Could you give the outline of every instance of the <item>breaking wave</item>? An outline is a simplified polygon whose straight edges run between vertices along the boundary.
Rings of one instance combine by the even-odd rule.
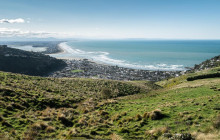
[[[60,48],[64,50],[66,52],[61,55],[63,55],[67,54],[70,59],[72,55],[73,59],[74,58],[84,58],[89,59],[93,61],[99,62],[107,64],[115,65],[123,67],[138,69],[149,70],[165,70],[169,71],[180,70],[184,70],[184,66],[182,65],[171,65],[165,64],[147,65],[143,65],[139,64],[131,63],[125,60],[121,60],[115,59],[109,57],[109,53],[107,52],[98,51],[96,52],[87,52],[79,49],[75,49],[68,45],[67,46],[67,42],[62,42],[64,43],[60,43]],[[71,55],[69,55],[70,53]],[[63,57],[65,57],[64,55]]]

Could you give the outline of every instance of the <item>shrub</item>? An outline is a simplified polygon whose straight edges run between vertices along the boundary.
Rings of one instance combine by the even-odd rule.
[[[118,132],[121,133],[129,133],[129,130],[127,128],[121,127],[123,128],[120,128]]]
[[[33,124],[32,123],[31,128],[33,130],[45,130],[48,126],[49,125],[45,122],[37,122]]]
[[[135,117],[136,122],[137,121],[140,121],[142,118],[140,114],[137,114]]]
[[[61,113],[62,114],[58,114],[58,121],[59,119],[62,123],[63,124],[68,127],[72,127],[73,125],[72,121],[68,119],[67,119],[65,115]]]
[[[150,118],[152,120],[158,120],[164,118],[165,116],[166,115],[162,114],[161,110],[157,109],[151,112],[145,112],[142,117],[146,119]]]
[[[3,118],[0,114],[0,121],[4,120],[3,119]]]
[[[89,133],[92,135],[96,135],[99,134],[95,131],[93,130]]]
[[[214,121],[213,123],[213,127],[217,129],[220,129],[220,115],[218,116],[217,117]]]
[[[43,130],[45,130],[48,126],[49,125],[45,122],[41,122],[40,125]]]
[[[105,89],[102,89],[101,93],[101,97],[104,99],[107,99],[112,97],[111,92],[111,90],[107,88],[103,88]]]
[[[111,117],[112,122],[113,121],[118,121],[121,117],[121,115],[117,114]]]
[[[17,103],[15,103],[11,105],[13,106],[13,107],[17,109],[22,110],[26,108]]]
[[[74,128],[70,129],[70,131],[68,132],[68,136],[72,136],[72,137],[77,135],[79,132]]]
[[[181,134],[176,134],[169,139],[173,140],[194,140],[194,139],[190,133],[183,133]]]
[[[102,111],[99,111],[99,115],[103,116],[108,115],[110,114],[104,110],[100,110]]]
[[[121,116],[126,116],[127,114],[127,112],[123,112],[122,114],[121,112]]]
[[[11,127],[13,126],[10,124],[5,120],[2,121],[2,126]]]
[[[147,120],[146,119],[142,119],[140,122],[140,126],[142,127],[147,124]]]
[[[133,117],[129,117],[125,120],[128,122],[129,122],[133,121]]]
[[[89,108],[88,110],[85,106],[85,108],[81,108],[83,109],[81,110],[83,114],[85,114],[89,112]]]
[[[188,81],[192,81],[200,79],[213,78],[220,77],[220,73],[214,73],[212,74],[200,75],[192,77],[188,77],[187,80]]]
[[[14,110],[14,108],[10,103],[6,108],[7,110],[12,111]]]
[[[35,138],[39,135],[38,131],[34,130],[28,130],[28,131],[24,133],[22,137],[24,137],[22,139],[28,140],[32,140],[37,139]]]
[[[157,109],[153,111],[149,114],[150,119],[153,120],[157,120],[161,119],[166,115],[162,114],[161,110]]]
[[[35,123],[31,125],[31,129],[34,130],[41,130],[41,126],[40,123]]]
[[[143,118],[149,118],[149,112],[145,112],[143,115]]]
[[[85,117],[83,117],[79,119],[78,124],[83,125],[88,125],[87,121]]]
[[[157,138],[163,134],[166,133],[170,132],[169,131],[168,127],[161,127],[159,128],[155,128],[151,130],[146,131],[145,134],[149,137],[153,138]]]

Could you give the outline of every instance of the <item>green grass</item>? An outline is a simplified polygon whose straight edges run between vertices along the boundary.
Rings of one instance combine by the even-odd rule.
[[[88,107],[84,107],[83,102],[87,102],[87,99],[91,99],[92,102],[96,103],[100,100],[102,100],[101,94],[103,89],[109,88],[111,97],[125,96],[127,95],[140,93],[142,87],[133,84],[128,82],[117,81],[107,80],[96,80],[76,78],[61,78],[59,79],[51,78],[33,77],[24,75],[0,72],[0,117],[2,117],[0,131],[6,133],[5,135],[9,135],[17,138],[22,137],[26,137],[26,133],[25,135],[24,132],[29,131],[32,125],[40,121],[47,122],[49,126],[57,127],[61,128],[54,133],[56,134],[61,133],[61,130],[67,129],[66,128],[65,122],[69,123],[74,120],[77,121],[83,112],[84,113],[90,111],[94,106],[89,101]],[[60,114],[64,114],[64,120],[57,120]],[[16,129],[16,136],[7,133]],[[54,114],[46,113],[50,107],[52,109]],[[39,137],[44,137],[44,133],[40,131]],[[68,118],[68,115],[73,115],[73,111],[77,114],[72,117]],[[55,134],[53,133],[47,135],[51,136]],[[72,110],[69,112],[67,111]]]
[[[165,89],[160,90],[156,91],[152,91],[149,95],[133,95],[125,97],[122,97],[117,105],[108,105],[101,108],[103,109],[111,114],[110,117],[121,113],[118,112],[126,112],[127,116],[123,116],[118,120],[114,121],[114,129],[118,134],[126,139],[133,139],[131,138],[137,135],[143,139],[147,138],[145,134],[146,131],[162,127],[168,127],[170,133],[188,133],[197,132],[210,133],[214,130],[212,128],[213,120],[219,115],[220,111],[215,109],[216,107],[220,107],[220,91],[216,91],[210,88],[214,85],[219,88],[220,84],[220,79],[217,81],[200,87],[192,88],[181,88],[169,90]],[[150,112],[159,108],[163,114],[167,116],[163,119],[159,120],[147,120],[143,126],[141,124],[146,120],[142,119],[139,121],[133,121],[136,115],[140,114],[142,117],[145,112]],[[128,128],[130,132],[126,134],[118,130],[124,128]],[[125,122],[130,118],[132,118],[132,121]],[[138,125],[138,131],[134,126]],[[206,81],[211,83],[212,79]],[[119,122],[122,125],[118,125]]]
[[[77,69],[75,70],[71,70],[72,73],[77,73],[84,72],[84,70]]]
[[[214,74],[219,73],[220,69],[220,67],[216,67],[216,68],[209,69],[201,71],[194,73],[190,73],[183,75],[180,76],[175,78],[170,79],[157,82],[156,84],[163,87],[168,88],[169,88],[176,85],[183,83],[187,81],[187,78],[198,76],[205,75]]]
[[[117,137],[128,139],[165,139],[162,133],[169,133],[172,135],[176,133],[190,133],[198,139],[203,138],[207,139],[212,136],[212,139],[219,139],[219,129],[213,127],[213,124],[220,113],[220,78],[211,78],[188,81],[186,79],[191,76],[214,73],[218,72],[220,68],[216,68],[196,73],[192,73],[175,78],[155,83],[144,81],[137,81],[127,82],[107,80],[99,80],[74,78],[66,78],[60,79],[36,77],[0,72],[0,134],[5,137],[7,135],[13,138],[39,138],[78,139],[82,138],[93,139],[107,139]],[[111,93],[111,99],[103,99],[102,92]],[[161,113],[160,115],[156,114],[158,118],[154,119],[155,111]]]

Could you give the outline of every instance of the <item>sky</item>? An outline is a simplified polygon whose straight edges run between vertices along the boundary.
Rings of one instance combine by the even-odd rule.
[[[0,0],[0,38],[7,37],[32,37],[43,38],[47,37],[64,38],[90,38],[101,39],[105,38],[114,39],[132,38],[153,39],[220,39],[220,0]]]

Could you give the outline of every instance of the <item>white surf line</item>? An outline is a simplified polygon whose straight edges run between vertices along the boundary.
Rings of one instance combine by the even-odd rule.
[[[63,50],[67,53],[74,55],[77,55],[83,58],[83,57],[90,60],[95,62],[100,63],[100,62],[105,64],[116,65],[123,67],[131,68],[135,69],[150,70],[164,70],[171,71],[180,70],[184,70],[183,65],[169,65],[165,64],[149,65],[140,65],[136,64],[128,63],[124,60],[119,60],[108,57],[109,53],[107,52],[103,52],[99,51],[95,52],[86,52],[79,49],[74,49],[67,45],[67,42],[63,42],[58,46],[60,46],[62,50]],[[78,56],[72,56],[75,58]]]

